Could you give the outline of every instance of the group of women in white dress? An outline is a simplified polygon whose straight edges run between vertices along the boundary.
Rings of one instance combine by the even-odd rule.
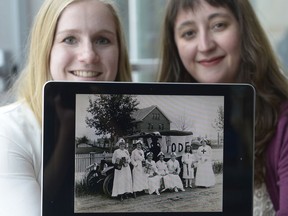
[[[121,138],[118,142],[119,148],[113,152],[112,163],[115,164],[114,178],[113,182],[112,197],[120,196],[120,201],[127,197],[127,194],[133,194],[134,198],[136,198],[138,192],[145,192],[150,194],[154,193],[158,195],[165,190],[172,190],[176,192],[181,191],[185,191],[180,175],[181,168],[175,152],[170,153],[171,158],[166,163],[164,153],[160,152],[157,156],[159,159],[157,162],[153,161],[153,152],[148,152],[145,159],[144,151],[142,150],[143,144],[142,140],[138,140],[136,143],[136,148],[132,151],[131,156],[125,147],[126,145],[125,140]],[[197,155],[193,154],[191,146],[186,146],[185,152],[182,156],[183,170],[183,178],[185,183],[185,187],[193,187],[194,171],[194,167],[197,166],[197,173],[195,182],[195,186],[208,187],[215,185],[215,176],[212,168],[211,155],[212,151],[210,146],[206,145],[206,141],[203,141],[202,146],[197,151]],[[133,167],[131,172],[130,163],[131,163]]]

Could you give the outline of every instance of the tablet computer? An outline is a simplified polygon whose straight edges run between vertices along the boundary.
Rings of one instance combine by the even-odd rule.
[[[139,83],[117,82],[65,82],[51,81],[46,83],[43,89],[43,137],[42,210],[42,215],[130,215],[166,215],[172,213],[176,215],[252,215],[253,209],[253,166],[255,91],[250,84],[203,84],[181,83]],[[134,197],[133,185],[136,178],[133,174],[134,165],[127,161],[129,172],[120,178],[114,176],[117,168],[112,158],[114,153],[119,148],[118,141],[123,139],[125,143],[125,149],[131,159],[132,152],[136,147],[136,141],[141,140],[145,159],[149,151],[153,152],[155,164],[161,151],[164,155],[166,165],[171,158],[172,152],[176,155],[180,170],[177,174],[183,187],[178,188],[178,192],[173,188],[165,188],[164,177],[157,172],[157,165],[152,177],[156,176],[160,195],[149,193],[149,188],[137,192]],[[187,146],[191,146],[193,161],[189,166],[182,160]],[[133,182],[129,190],[124,190],[123,182]],[[113,194],[113,187],[122,190],[121,194]],[[189,177],[184,173],[192,170],[193,175]],[[147,172],[146,165],[143,163],[143,172]],[[189,183],[186,188],[186,178]],[[167,176],[174,174],[167,172]]]

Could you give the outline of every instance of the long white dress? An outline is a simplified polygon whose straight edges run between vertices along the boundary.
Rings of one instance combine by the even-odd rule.
[[[195,183],[196,186],[205,187],[210,187],[215,185],[215,177],[212,166],[212,159],[211,161],[212,154],[212,150],[210,146],[208,145],[204,145],[206,146],[200,146],[197,151],[197,157],[198,159],[196,176]]]
[[[158,172],[155,161],[150,161],[146,160],[146,166],[147,168],[145,169],[148,180],[148,190],[149,194],[151,194],[155,192],[160,189],[161,183],[161,177]]]
[[[171,158],[167,163],[168,170],[169,174],[169,183],[167,185],[168,188],[172,189],[176,187],[177,188],[181,190],[184,190],[182,181],[179,176],[181,170],[180,165],[178,161],[179,160],[174,160],[174,162]]]
[[[142,161],[145,161],[144,153],[142,149],[137,149],[137,148],[133,150],[131,154],[131,162],[133,166],[132,174],[133,184],[133,191],[135,192],[142,191],[148,189],[148,180],[146,175],[144,171],[144,167],[142,165]]]
[[[128,164],[127,166],[122,166],[121,170],[115,169],[114,174],[113,186],[112,193],[112,197],[117,197],[115,196],[121,195],[127,193],[133,193],[132,180],[131,170],[129,164],[131,161],[129,153],[126,149],[122,150],[120,149],[118,149],[114,151],[112,158],[112,163],[115,164],[117,159],[122,159],[120,158],[125,157]]]
[[[194,168],[192,166],[195,161],[196,163],[196,159],[195,155],[188,152],[182,155],[182,157],[181,162],[182,160],[183,166],[183,178],[186,179],[193,179],[194,177]]]

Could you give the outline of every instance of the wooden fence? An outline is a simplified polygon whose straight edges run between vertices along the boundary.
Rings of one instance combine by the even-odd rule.
[[[86,167],[95,162],[98,163],[100,163],[102,159],[111,159],[112,157],[112,153],[107,153],[97,154],[92,152],[89,154],[76,154],[75,157],[75,172],[85,172]]]

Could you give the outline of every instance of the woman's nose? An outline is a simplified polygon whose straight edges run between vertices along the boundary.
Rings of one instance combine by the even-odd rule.
[[[96,49],[91,42],[87,42],[82,44],[79,50],[79,61],[83,62],[87,64],[90,64],[98,62],[99,60],[100,59]]]
[[[212,50],[216,47],[216,43],[215,42],[212,34],[208,32],[201,32],[200,34],[199,32],[198,38],[199,36],[198,41],[198,50],[201,52],[208,52]]]

